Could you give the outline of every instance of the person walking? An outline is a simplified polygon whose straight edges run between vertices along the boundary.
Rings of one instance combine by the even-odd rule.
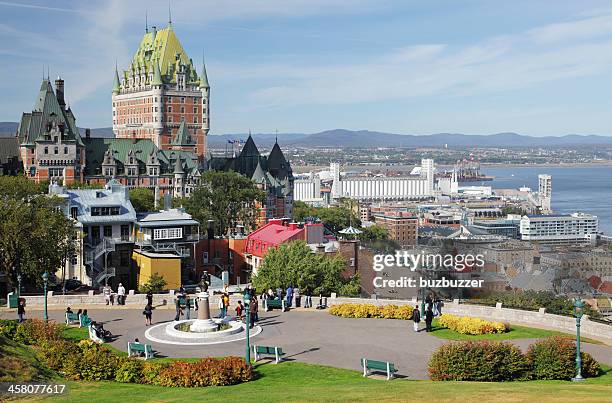
[[[176,321],[180,320],[180,316],[182,315],[182,310],[179,297],[178,296],[175,300],[176,315],[174,320]]]
[[[295,289],[294,287],[295,302],[295,306],[296,308],[300,308],[301,306],[301,297],[300,290],[297,286]]]
[[[218,317],[222,319],[225,318],[226,314],[226,309],[224,301],[224,295],[221,295],[219,298],[218,305],[219,311],[219,315]]]
[[[253,328],[255,324],[258,320],[258,302],[257,298],[251,298],[250,307],[250,328]]]
[[[118,305],[125,305],[125,289],[121,282],[119,284],[117,293],[118,297]]]
[[[431,294],[428,294],[425,299],[425,308],[426,310],[431,308],[432,304],[432,299]]]
[[[311,308],[312,306],[312,294],[310,290],[310,288],[306,288],[305,294],[305,298],[304,307],[307,308]]]
[[[143,312],[144,317],[145,315],[145,325],[148,326],[148,325],[152,325],[152,312],[153,308],[151,304],[147,304],[144,309]]]
[[[225,292],[222,297],[224,305],[225,310],[224,311],[224,317],[227,316],[228,316],[228,310],[230,307],[230,300],[229,293]]]
[[[149,290],[146,295],[147,303],[149,305],[153,306],[153,294],[151,290]]]
[[[419,309],[416,307],[415,307],[412,312],[412,316],[411,318],[413,322],[414,331],[417,332],[419,331],[419,325],[421,318]]]
[[[426,311],[425,314],[426,332],[431,332],[432,330],[432,325],[433,317],[434,317],[431,305],[430,305]]]
[[[235,309],[236,313],[236,318],[240,320],[244,316],[242,316],[244,308],[242,301],[239,300]]]
[[[18,304],[17,312],[18,314],[18,322],[21,323],[25,320],[25,312],[26,314],[25,307],[25,299],[21,298],[20,297]]]
[[[293,288],[290,284],[286,291],[286,304],[287,308],[291,308],[292,307],[293,293]]]
[[[109,285],[107,283],[103,288],[103,294],[105,299],[106,305],[108,305],[112,303],[111,296],[112,291]]]
[[[276,289],[277,299],[282,300],[282,289],[279,287]]]

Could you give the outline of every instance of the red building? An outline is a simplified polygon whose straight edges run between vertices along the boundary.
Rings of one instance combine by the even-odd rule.
[[[272,219],[265,225],[248,235],[246,244],[245,253],[247,263],[251,266],[253,275],[255,274],[263,259],[268,250],[278,246],[283,243],[298,240],[305,240],[305,229],[296,223],[288,223],[280,219]]]

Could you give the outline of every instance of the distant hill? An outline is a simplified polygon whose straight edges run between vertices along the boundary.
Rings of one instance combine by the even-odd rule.
[[[475,135],[455,133],[442,133],[422,135],[396,134],[364,130],[354,131],[343,129],[335,129],[312,134],[298,133],[260,133],[252,134],[257,146],[269,148],[273,145],[277,136],[281,146],[306,147],[336,147],[340,148],[395,147],[441,147],[445,145],[452,147],[507,147],[520,146],[527,147],[550,146],[587,145],[612,145],[612,136],[588,135],[571,134],[562,136],[533,137],[514,133],[499,133],[487,135]],[[223,148],[231,140],[246,140],[248,133],[237,133],[235,134],[211,135],[207,138],[209,146],[215,148]],[[0,122],[0,137],[6,137],[14,135],[18,126],[18,122]],[[96,137],[113,137],[112,127],[91,129],[91,136]],[[85,136],[85,129],[80,128],[81,136]]]

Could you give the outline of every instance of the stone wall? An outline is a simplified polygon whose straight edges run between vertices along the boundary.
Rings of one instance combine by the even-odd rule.
[[[533,311],[505,308],[499,302],[496,307],[466,304],[455,300],[451,302],[445,302],[442,309],[442,313],[473,317],[525,325],[529,326],[550,328],[573,334],[576,330],[576,318],[546,313],[544,307],[537,311]],[[612,344],[612,326],[588,320],[588,315],[584,315],[581,321],[581,334],[590,337],[603,340]],[[344,303],[366,303],[378,305],[384,305],[388,304],[403,305],[408,304],[413,306],[417,305],[417,300],[383,300],[355,298],[328,298],[328,306]]]

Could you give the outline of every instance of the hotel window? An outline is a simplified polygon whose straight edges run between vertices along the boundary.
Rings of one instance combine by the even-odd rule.
[[[194,123],[198,123],[198,119],[197,116],[194,116]]]
[[[168,112],[171,113],[172,111],[172,107],[170,106],[168,106]]]
[[[185,108],[183,107],[180,108],[180,112],[181,114],[185,113]]]
[[[56,145],[56,147],[54,147],[54,154],[58,155],[57,154],[59,153],[59,149]]]
[[[194,113],[198,113],[198,108],[196,107],[193,108],[193,113],[196,114]]]
[[[45,147],[44,150],[44,154],[48,154],[48,147]]]
[[[185,97],[181,97],[181,98],[180,102],[183,103],[185,103]]]

